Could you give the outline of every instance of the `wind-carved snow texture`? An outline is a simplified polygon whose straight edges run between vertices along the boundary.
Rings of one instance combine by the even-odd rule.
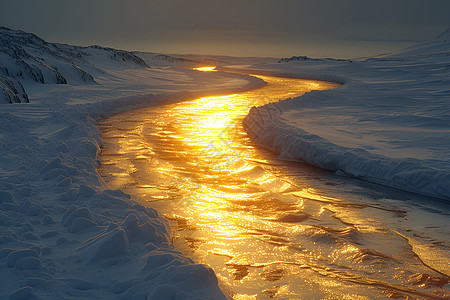
[[[338,89],[324,91],[313,91],[301,97],[253,108],[244,120],[244,127],[253,139],[280,154],[280,158],[290,160],[302,160],[318,167],[404,190],[449,200],[450,195],[450,28],[433,41],[388,54],[351,62],[325,59],[286,59],[277,64],[256,67],[262,72],[335,81],[343,83]]]
[[[137,203],[121,191],[108,189],[97,174],[97,160],[100,150],[101,134],[95,127],[95,121],[87,116],[78,120],[70,117],[72,112],[57,112],[43,120],[23,120],[10,114],[3,114],[0,119],[1,136],[0,151],[3,155],[0,160],[0,228],[1,296],[10,295],[10,299],[65,298],[77,297],[95,299],[129,298],[168,299],[175,295],[188,299],[197,296],[206,299],[224,298],[217,285],[217,280],[213,272],[205,266],[198,265],[175,250],[170,241],[170,229],[166,221],[154,210]],[[30,134],[30,130],[38,133],[42,131],[47,134]]]
[[[145,68],[149,66],[142,59],[130,52],[97,46],[86,47],[82,47],[51,43],[45,41],[33,34],[17,30],[12,30],[5,27],[0,27],[0,103],[19,103],[28,102],[28,97],[20,81],[26,82],[31,81],[43,84],[84,84],[88,83],[95,84],[95,79],[89,70],[95,70],[96,66],[91,63],[93,56],[102,56],[108,59],[133,64],[137,67]]]
[[[95,46],[86,48],[46,43],[32,34],[1,28],[0,67],[4,75],[0,81],[3,102],[24,102],[27,97],[20,83],[27,88],[30,99],[30,105],[1,105],[0,117],[0,298],[27,299],[226,299],[212,270],[187,258],[174,248],[171,242],[171,230],[166,220],[153,209],[143,205],[120,190],[111,190],[97,173],[102,142],[101,133],[96,126],[96,119],[128,109],[179,101],[214,94],[225,94],[261,86],[263,82],[247,75],[235,75],[222,72],[211,74],[196,71],[176,65],[185,61],[150,54],[142,59],[128,52]]]
[[[0,76],[0,99],[4,99],[0,103],[28,103],[29,101],[28,96],[25,92],[23,85],[20,82],[13,78]]]

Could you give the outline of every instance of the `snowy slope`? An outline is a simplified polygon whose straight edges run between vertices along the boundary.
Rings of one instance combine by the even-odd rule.
[[[303,160],[313,165],[340,173],[404,190],[450,200],[450,33],[448,29],[435,40],[397,52],[361,60],[344,61],[324,59],[285,59],[276,64],[253,66],[254,71],[336,81],[345,84],[334,90],[311,92],[299,98],[288,100],[258,108],[253,108],[244,122],[247,130],[253,138],[265,146],[278,152],[283,159]]]
[[[3,55],[0,65],[3,69],[8,68],[8,79],[24,86],[29,97],[29,103],[4,105],[0,107],[0,299],[145,299],[227,299],[218,286],[217,279],[212,270],[185,257],[172,246],[170,229],[166,221],[154,210],[144,206],[120,191],[109,189],[97,173],[98,159],[101,149],[101,133],[96,127],[96,119],[127,109],[183,100],[199,96],[243,90],[262,85],[260,81],[245,75],[233,75],[222,72],[205,73],[175,66],[171,63],[163,64],[160,57],[146,57],[146,63],[135,55],[117,50],[98,47],[85,48],[47,43],[33,35],[13,31],[8,33],[7,47],[21,47],[32,56],[29,60]],[[56,69],[68,83],[57,84]],[[8,82],[0,81],[9,89],[15,94]],[[37,80],[42,72],[44,82]]]
[[[137,67],[144,68],[149,66],[143,60],[130,52],[97,46],[81,47],[50,43],[45,41],[33,34],[0,26],[0,88],[4,95],[0,97],[0,103],[28,102],[27,95],[23,93],[23,88],[21,82],[35,82],[43,84],[78,84],[95,83],[94,76],[102,67],[95,64],[101,59],[105,62],[114,62],[118,64],[133,64]]]

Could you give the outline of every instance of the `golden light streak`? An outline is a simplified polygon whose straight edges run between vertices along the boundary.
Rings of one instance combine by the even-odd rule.
[[[370,291],[359,274],[367,274],[363,264],[355,260],[366,262],[381,274],[370,279],[381,288],[386,281],[388,289],[402,280],[409,285],[402,272],[403,265],[398,265],[395,259],[387,262],[399,268],[377,268],[377,264],[384,258],[378,254],[401,246],[405,239],[380,228],[372,217],[380,211],[357,204],[350,206],[344,200],[328,196],[315,186],[309,186],[308,181],[292,184],[279,169],[273,159],[255,148],[240,124],[251,107],[297,96],[314,89],[328,89],[338,86],[332,83],[256,75],[268,83],[266,87],[245,93],[223,96],[206,97],[138,112],[145,116],[125,133],[122,125],[124,118],[129,122],[126,115],[119,118],[117,130],[110,133],[118,139],[106,138],[104,149],[102,174],[111,177],[106,180],[111,188],[123,190],[142,199],[177,224],[174,231],[178,239],[188,243],[197,262],[209,264],[220,278],[235,286],[241,285],[233,299],[259,299],[257,293],[284,299],[297,299],[301,295],[314,295],[306,298],[326,298],[329,294],[341,299],[356,299]],[[205,72],[217,71],[212,65],[194,69]],[[365,247],[383,247],[387,239],[391,244],[376,251],[368,251]],[[439,256],[434,256],[429,261],[438,261]],[[372,298],[380,294],[373,290]],[[389,282],[394,275],[399,278]]]
[[[192,68],[195,70],[204,72],[208,72],[217,71],[216,68],[216,66],[202,66],[204,67],[200,67]]]

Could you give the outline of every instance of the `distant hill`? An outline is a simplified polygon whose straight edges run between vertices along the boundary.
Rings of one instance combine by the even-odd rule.
[[[288,62],[295,61],[326,61],[331,62],[329,61],[350,62],[351,64],[352,60],[344,59],[326,58],[311,58],[307,56],[293,56],[289,58],[282,58],[278,60],[278,63]]]
[[[369,58],[366,60],[414,60],[419,58],[423,58],[433,56],[450,56],[450,27],[433,40],[406,48],[401,50],[390,53]]]
[[[401,50],[366,58],[362,60],[364,61],[396,60],[404,60],[417,58],[417,56],[438,55],[450,56],[450,28],[449,28],[439,35],[433,40],[406,48]],[[287,58],[282,58],[278,60],[278,63],[309,61],[340,62],[352,62],[352,60],[343,59],[327,58],[312,58],[305,56],[294,56]]]
[[[35,35],[18,30],[14,30],[4,27],[0,27],[0,103],[24,103],[29,102],[23,83],[52,84],[96,84],[93,74],[101,72],[102,66],[148,68],[147,63],[142,59],[131,52],[98,46],[82,47],[47,42]]]

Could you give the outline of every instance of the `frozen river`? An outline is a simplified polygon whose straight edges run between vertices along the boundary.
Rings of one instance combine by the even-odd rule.
[[[175,245],[190,257],[213,268],[224,290],[235,299],[296,299],[300,298],[355,299],[392,298],[450,298],[449,281],[448,219],[450,209],[447,204],[428,198],[340,176],[300,163],[279,160],[274,154],[258,147],[248,137],[242,127],[242,120],[251,107],[301,95],[308,91],[335,88],[338,84],[318,81],[255,75],[268,83],[265,87],[240,94],[199,98],[195,100],[121,113],[100,121],[104,141],[100,172],[110,187],[122,189],[166,216],[173,226]]]

